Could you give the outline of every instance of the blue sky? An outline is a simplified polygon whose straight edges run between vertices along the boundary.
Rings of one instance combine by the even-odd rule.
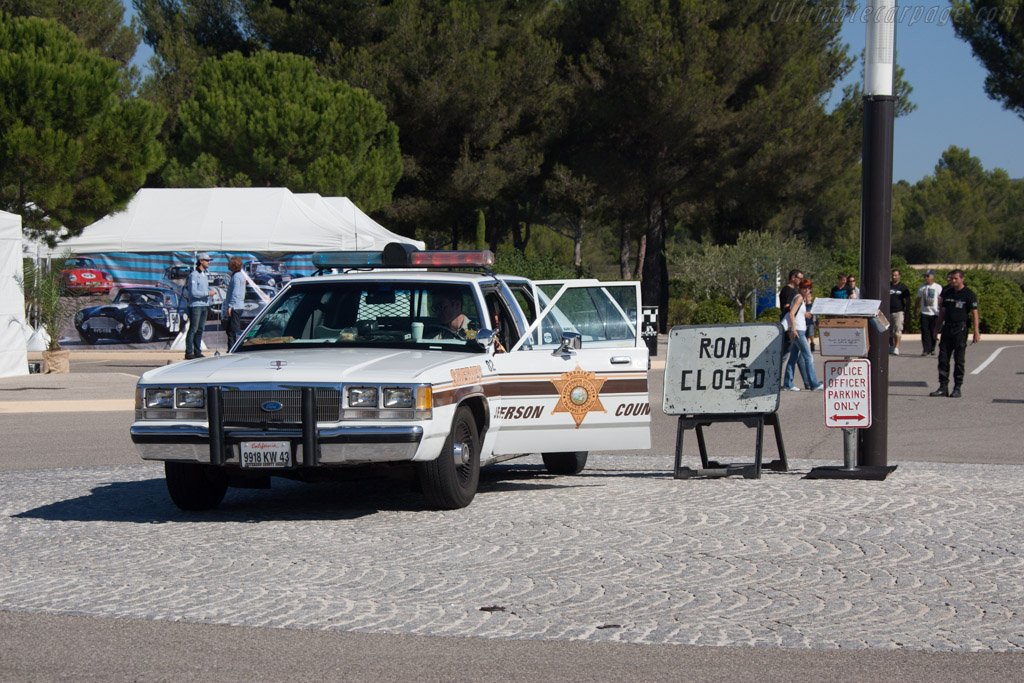
[[[895,120],[893,180],[905,179],[913,184],[926,175],[932,174],[941,154],[952,145],[969,149],[987,171],[1001,167],[1013,178],[1024,178],[1024,120],[987,96],[984,90],[984,82],[987,72],[973,55],[969,44],[956,37],[951,21],[943,20],[948,1],[928,0],[928,3],[898,2],[902,19],[896,25],[896,58],[913,90],[911,98],[919,107],[911,114]],[[866,27],[858,11],[853,20],[844,22],[843,36],[851,55],[859,55],[864,49]],[[859,66],[849,78],[854,82],[862,78]]]
[[[896,35],[897,62],[904,68],[906,80],[914,87],[911,99],[919,106],[914,112],[895,121],[893,176],[894,182],[902,179],[915,183],[926,175],[932,174],[941,154],[952,145],[967,149],[980,160],[986,171],[1001,167],[1013,178],[1024,178],[1024,119],[1004,109],[984,93],[984,82],[987,72],[973,55],[968,44],[956,37],[947,11],[950,4],[944,0],[922,0],[917,3],[900,1]],[[864,50],[866,29],[860,9],[866,3],[858,2],[858,10],[843,25],[843,36],[851,55],[858,55]],[[153,52],[143,42],[136,56],[136,63],[142,68]],[[863,78],[859,65],[844,83],[855,82]],[[784,8],[791,0],[768,0]]]

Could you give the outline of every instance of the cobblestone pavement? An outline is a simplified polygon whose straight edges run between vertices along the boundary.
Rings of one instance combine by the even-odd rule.
[[[766,472],[761,479],[673,480],[670,456],[595,456],[580,477],[548,477],[535,458],[485,470],[479,495],[468,509],[448,512],[425,511],[419,494],[395,481],[309,485],[275,481],[272,491],[231,490],[220,510],[201,514],[180,513],[168,500],[159,464],[0,473],[0,610],[358,632],[611,642],[818,648],[1024,652],[1024,558],[1020,520],[1024,466],[905,463],[883,483],[803,479],[815,462],[799,461],[791,473]]]

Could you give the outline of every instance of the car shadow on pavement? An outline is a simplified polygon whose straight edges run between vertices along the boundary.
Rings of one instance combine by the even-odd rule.
[[[247,489],[229,488],[224,500],[215,510],[191,513],[178,509],[171,501],[163,478],[107,483],[92,488],[88,494],[43,505],[17,514],[12,517],[54,521],[152,523],[213,522],[313,521],[354,519],[386,511],[413,512],[433,512],[413,481],[382,477],[368,477],[342,481],[307,483],[275,478],[270,489]],[[530,470],[488,467],[482,470],[479,493],[484,495],[526,490],[553,489],[598,484],[584,484],[580,479],[547,475],[542,466]]]
[[[422,497],[408,492],[407,483],[390,481],[385,486],[375,485],[367,480],[308,484],[282,480],[274,482],[271,489],[229,489],[221,506],[209,511],[193,512],[180,510],[172,503],[162,477],[140,481],[114,482],[95,487],[89,494],[40,506],[18,514],[13,517],[61,521],[101,521],[138,523],[215,522],[310,521],[351,519],[374,514],[385,509],[399,511],[425,509]]]

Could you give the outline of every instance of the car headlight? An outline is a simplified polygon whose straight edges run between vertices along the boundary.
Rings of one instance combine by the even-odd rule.
[[[77,281],[77,276],[73,274],[68,274],[67,279],[69,282],[73,282]]]
[[[203,388],[197,387],[180,387],[175,392],[175,407],[182,409],[201,409],[205,407],[205,393]]]
[[[125,322],[127,325],[131,325],[137,318],[135,314],[131,313],[130,313],[125,317]]]
[[[371,408],[377,406],[377,387],[348,387],[348,406],[351,408]]]
[[[145,409],[162,408],[170,409],[173,408],[173,399],[174,391],[170,388],[146,388],[144,396],[144,405]]]
[[[411,387],[385,387],[383,390],[383,408],[412,408],[415,404],[415,389]]]
[[[80,309],[75,315],[74,319],[75,325],[80,327],[84,320],[84,313]]]

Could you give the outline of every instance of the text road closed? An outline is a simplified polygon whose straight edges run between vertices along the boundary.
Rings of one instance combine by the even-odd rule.
[[[849,428],[865,428],[871,426],[870,363],[867,359],[827,360],[824,367],[825,375],[824,402],[826,427]]]

